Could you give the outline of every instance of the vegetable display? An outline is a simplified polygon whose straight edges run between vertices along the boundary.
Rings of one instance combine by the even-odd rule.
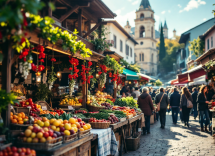
[[[134,108],[138,108],[138,105],[136,100],[134,99],[132,98],[134,97],[128,97],[124,98],[124,97],[120,99],[116,99],[115,103],[113,104],[115,105],[122,106],[120,107],[126,106],[127,107],[128,106]]]

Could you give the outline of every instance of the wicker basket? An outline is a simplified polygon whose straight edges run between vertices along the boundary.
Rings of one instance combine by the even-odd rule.
[[[104,123],[106,122],[90,122],[92,128],[95,129],[105,129],[109,128],[110,124],[110,122]]]
[[[63,139],[63,143],[66,143],[74,141],[78,139],[78,133],[75,133],[75,134],[67,136],[64,136]]]
[[[59,137],[54,139],[44,142],[46,143],[32,143],[20,142],[20,140],[16,142],[17,146],[21,147],[30,148],[36,150],[49,150],[58,146],[62,144],[62,140],[63,138],[61,137]]]
[[[43,105],[44,106],[48,107],[47,108],[47,110],[51,110],[52,109],[46,101],[36,101],[35,103],[39,105],[41,105],[41,109]]]
[[[14,109],[16,113],[19,113],[24,112],[25,114],[25,115],[29,116],[30,112],[30,108],[26,107],[20,107],[14,106]]]
[[[79,139],[84,137],[90,134],[90,130],[92,129],[87,129],[89,130],[81,131],[78,133],[78,137]]]
[[[126,146],[129,151],[136,151],[140,146],[140,139],[141,133],[139,133],[141,132],[137,133],[136,137],[132,138],[134,137],[127,138],[125,139],[126,143]]]
[[[87,110],[88,108],[89,112],[95,112],[105,108],[104,106],[100,106],[100,107],[95,106],[87,105]]]

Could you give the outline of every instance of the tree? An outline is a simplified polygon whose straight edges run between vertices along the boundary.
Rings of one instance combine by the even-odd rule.
[[[184,44],[179,44],[178,41],[180,37],[178,35],[175,40],[169,39],[165,39],[165,45],[166,55],[163,59],[163,60],[159,62],[160,69],[162,69],[162,72],[166,73],[172,71],[173,71],[173,63],[176,63],[176,51],[181,48],[184,48]],[[157,45],[157,47],[160,47],[160,42],[158,42]]]
[[[204,53],[205,44],[203,40],[202,40],[198,37],[199,38],[192,40],[194,41],[189,41],[190,45],[189,47],[188,47],[190,51],[193,51],[193,56],[194,54],[197,58]]]
[[[162,84],[162,83],[159,79],[155,81],[156,86],[161,86]]]
[[[166,55],[165,42],[164,41],[163,28],[161,23],[161,25],[160,39],[159,53],[159,61],[161,62]]]

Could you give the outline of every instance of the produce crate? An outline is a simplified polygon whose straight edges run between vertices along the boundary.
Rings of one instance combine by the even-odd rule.
[[[41,105],[41,107],[42,109],[42,106],[46,106],[47,108],[47,110],[51,110],[52,109],[46,101],[36,101],[35,104]]]
[[[61,145],[62,144],[62,140],[63,138],[61,137],[59,137],[54,139],[44,142],[46,143],[34,143],[20,142],[20,140],[17,141],[17,146],[21,147],[30,148],[36,150],[49,150],[56,147]]]
[[[105,108],[105,106],[98,106],[100,107],[95,106],[87,105],[87,110],[88,108],[89,112],[93,112],[98,111]]]
[[[28,126],[32,126],[34,124],[11,124],[11,129],[16,130],[23,130],[23,131],[27,129]]]
[[[92,129],[88,129],[88,130],[78,132],[78,137],[79,139],[84,137],[90,134],[90,130]]]
[[[125,139],[126,143],[127,150],[132,151],[136,151],[140,146],[140,140],[141,132],[138,132],[140,133],[136,133],[138,134],[134,137],[127,138]]]
[[[20,107],[14,106],[14,109],[16,113],[19,113],[24,112],[25,114],[25,115],[29,116],[30,112],[30,108],[26,107]]]
[[[78,139],[78,133],[75,133],[75,134],[67,136],[64,136],[63,139],[63,143],[66,143],[74,141]]]
[[[104,123],[106,122],[90,122],[92,128],[95,129],[105,129],[109,128],[110,124],[110,122]]]

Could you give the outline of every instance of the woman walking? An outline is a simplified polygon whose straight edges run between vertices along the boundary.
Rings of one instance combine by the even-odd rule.
[[[201,121],[200,124],[201,122],[201,131],[204,132],[203,124],[204,120],[204,114],[206,119],[205,126],[205,131],[208,132],[207,126],[209,123],[209,118],[208,105],[209,101],[207,99],[207,86],[205,85],[203,85],[200,90],[199,94],[198,95],[197,103],[199,104],[199,109]]]
[[[182,89],[182,93],[180,102],[180,106],[182,109],[183,118],[185,126],[187,126],[189,129],[189,117],[191,109],[192,108],[187,108],[187,100],[191,100],[189,101],[193,102],[192,97],[187,87],[183,87]]]
[[[143,93],[138,97],[138,103],[139,107],[142,111],[144,113],[145,121],[145,127],[143,129],[143,134],[146,134],[147,131],[147,134],[150,134],[150,118],[152,114],[152,112],[154,109],[154,108],[151,97],[149,94],[149,92],[148,88],[144,87],[142,90]]]

